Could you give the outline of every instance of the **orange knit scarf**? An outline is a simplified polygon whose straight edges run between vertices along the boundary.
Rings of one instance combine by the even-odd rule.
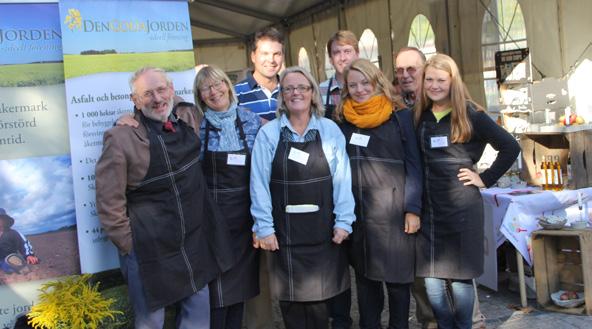
[[[346,120],[359,128],[364,128],[364,129],[377,127],[389,120],[393,111],[393,103],[384,95],[375,95],[365,102],[359,103],[353,100],[349,97],[344,101],[343,108],[343,114]]]

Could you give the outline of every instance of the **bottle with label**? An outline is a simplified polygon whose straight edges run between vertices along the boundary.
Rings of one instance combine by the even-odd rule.
[[[551,190],[552,191],[556,189],[556,186],[554,178],[555,177],[554,173],[553,158],[552,156],[547,156],[546,158],[547,186],[547,190]]]
[[[553,174],[554,190],[558,191],[563,190],[563,181],[561,169],[561,166],[559,162],[559,156],[554,156],[553,169]]]
[[[542,155],[542,159],[540,167],[542,175],[542,188],[543,190],[547,190],[548,188],[548,175],[547,168],[546,157]]]

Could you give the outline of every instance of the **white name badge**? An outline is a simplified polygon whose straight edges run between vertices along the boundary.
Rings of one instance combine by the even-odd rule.
[[[227,163],[228,165],[241,166],[245,166],[246,162],[246,155],[244,154],[233,154],[229,153],[227,159]]]
[[[350,144],[363,147],[367,147],[367,146],[369,142],[370,136],[365,135],[356,133],[353,133],[351,136],[350,140]]]
[[[430,147],[433,148],[441,148],[448,147],[448,137],[446,136],[434,136],[430,138]]]
[[[288,157],[291,160],[299,163],[303,165],[306,165],[309,157],[309,154],[296,148],[292,147],[291,148]]]

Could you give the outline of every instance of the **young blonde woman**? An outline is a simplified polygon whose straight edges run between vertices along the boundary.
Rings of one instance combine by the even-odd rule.
[[[492,186],[512,164],[521,150],[514,138],[488,116],[481,107],[472,101],[459,73],[459,69],[453,59],[443,54],[436,54],[426,62],[423,75],[423,86],[420,97],[414,108],[414,114],[424,166],[424,187],[422,228],[417,238],[417,276],[425,278],[426,288],[439,328],[471,328],[473,304],[475,296],[471,281],[483,273],[483,208],[479,188]],[[473,170],[473,166],[480,158],[488,142],[499,152],[490,168],[479,174]]]
[[[352,186],[356,204],[356,220],[350,245],[352,264],[355,270],[360,318],[360,328],[367,329],[382,328],[380,323],[384,299],[383,282],[386,283],[389,306],[389,328],[408,328],[408,319],[410,295],[410,285],[415,279],[415,234],[420,226],[422,177],[419,151],[413,125],[412,111],[406,109],[399,96],[394,95],[391,84],[377,67],[366,59],[357,59],[345,71],[345,87],[342,92],[342,100],[336,110],[336,120],[345,136],[352,169]]]

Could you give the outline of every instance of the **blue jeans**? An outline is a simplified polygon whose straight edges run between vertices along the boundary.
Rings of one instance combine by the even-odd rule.
[[[473,307],[475,295],[472,280],[459,280],[432,278],[425,278],[425,284],[428,298],[431,304],[439,329],[472,329],[472,321]]]
[[[155,311],[150,311],[147,305],[145,297],[144,290],[139,271],[139,267],[135,253],[133,251],[129,254],[125,255],[120,255],[120,265],[122,273],[128,284],[128,295],[134,310],[135,322],[135,329],[159,329],[163,328],[165,316],[165,309],[161,308]],[[208,286],[206,286],[194,294],[180,301],[177,310],[177,329],[210,329],[210,317],[209,294]]]

